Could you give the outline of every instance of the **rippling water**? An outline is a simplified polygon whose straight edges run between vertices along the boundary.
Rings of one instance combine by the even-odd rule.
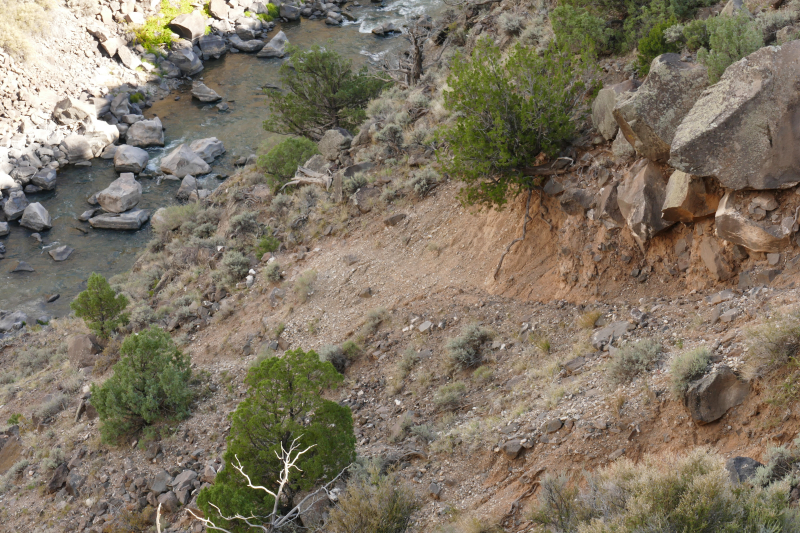
[[[110,161],[95,159],[91,168],[70,167],[59,172],[57,188],[53,191],[28,197],[31,202],[40,201],[53,217],[53,228],[45,233],[41,244],[31,237],[32,232],[12,222],[11,235],[1,238],[9,253],[0,263],[0,309],[10,310],[23,309],[33,318],[43,315],[58,316],[69,312],[69,303],[85,286],[85,280],[93,270],[109,277],[129,269],[140,251],[150,238],[149,225],[136,233],[89,229],[88,224],[77,221],[77,216],[90,207],[86,199],[112,182],[117,176]],[[244,54],[228,54],[224,59],[207,62],[205,69],[198,77],[230,102],[231,112],[220,113],[212,106],[197,103],[191,99],[190,86],[186,85],[145,112],[146,116],[159,115],[165,127],[166,148],[150,150],[152,166],[156,166],[163,155],[180,143],[215,136],[224,142],[227,153],[212,166],[212,172],[231,173],[236,158],[275,144],[280,138],[263,130],[261,125],[268,112],[261,86],[277,83],[281,60],[267,60]],[[283,25],[274,31],[284,30],[291,44],[303,47],[318,44],[333,49],[351,59],[357,67],[381,59],[388,50],[404,42],[397,37],[379,37],[369,34],[373,28],[389,21],[399,25],[405,20],[424,14],[435,16],[442,8],[440,0],[397,0],[383,4],[367,4],[349,8],[358,19],[341,27],[326,26],[323,21],[307,21]],[[153,180],[142,178],[143,196],[140,207],[153,210],[173,203],[178,183],[166,180],[158,184]],[[56,243],[70,245],[75,251],[68,260],[56,264],[46,252]],[[27,261],[36,271],[29,273],[9,273],[16,260]],[[46,297],[55,293],[62,295],[55,303],[45,304]]]

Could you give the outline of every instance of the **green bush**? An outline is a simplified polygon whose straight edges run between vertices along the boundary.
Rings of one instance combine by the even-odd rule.
[[[661,345],[656,342],[649,340],[642,340],[635,343],[629,343],[619,348],[610,361],[607,368],[607,375],[610,383],[615,386],[629,382],[640,373],[646,371],[649,366],[656,360],[661,352]]]
[[[52,16],[49,12],[57,4],[52,0],[36,0],[32,1],[16,0],[3,0],[0,4],[0,49],[18,59],[22,58],[29,59],[32,49],[29,41],[30,37],[46,33],[49,29]]]
[[[580,491],[564,478],[544,478],[538,492],[539,502],[530,519],[552,530],[587,533],[691,532],[696,533],[741,532],[753,533],[797,531],[800,526],[800,514],[788,497],[791,485],[788,479],[765,488],[743,484],[733,484],[721,456],[703,449],[697,449],[684,456],[666,454],[659,456],[650,455],[637,462],[624,458],[588,476]]]
[[[686,352],[675,357],[670,366],[671,382],[671,389],[676,398],[683,400],[691,382],[702,376],[705,372],[710,361],[711,353],[707,347],[699,347],[699,348]]]
[[[489,341],[493,339],[494,335],[490,330],[474,325],[467,325],[462,330],[461,335],[448,341],[446,347],[451,363],[457,370],[461,370],[478,366],[483,360],[484,345]]]
[[[424,198],[439,182],[440,176],[435,170],[429,167],[427,167],[419,171],[413,173],[405,183],[405,186],[412,190],[418,198]]]
[[[466,393],[466,384],[460,381],[444,385],[438,388],[434,395],[434,404],[441,409],[454,410],[461,406],[464,397]]]
[[[246,397],[231,416],[231,427],[224,456],[224,467],[216,478],[215,484],[202,490],[198,498],[199,508],[218,526],[237,531],[250,531],[246,527],[224,521],[210,504],[216,504],[225,515],[264,516],[272,511],[274,500],[264,492],[251,490],[232,466],[238,459],[254,484],[275,490],[281,466],[276,454],[296,438],[302,449],[313,445],[310,451],[302,455],[285,488],[286,500],[279,503],[282,510],[291,509],[296,503],[294,499],[298,492],[312,489],[319,481],[331,479],[355,459],[355,439],[350,408],[322,398],[321,391],[338,385],[343,380],[330,363],[321,362],[314,351],[289,350],[281,357],[268,358],[249,370],[246,380],[249,389]]]
[[[638,70],[641,75],[646,76],[649,72],[652,61],[659,55],[667,53],[676,53],[680,51],[678,44],[667,42],[664,35],[664,31],[672,26],[677,22],[674,18],[655,25],[646,36],[639,41],[638,46],[638,54],[637,58],[638,66]]]
[[[89,329],[102,339],[108,339],[115,330],[128,322],[128,315],[123,312],[128,304],[128,300],[124,295],[118,294],[111,288],[107,280],[100,274],[92,273],[88,280],[87,289],[80,293],[70,305],[76,316],[83,319]]]
[[[364,110],[369,101],[379,95],[388,82],[384,79],[368,73],[366,67],[354,72],[352,68],[352,62],[331,49],[326,49],[316,45],[305,51],[290,46],[288,50],[291,60],[284,62],[280,69],[280,79],[285,91],[270,91],[267,96],[272,115],[263,123],[267,131],[290,135],[302,136],[317,141],[331,128],[340,127],[353,132],[366,117]]]
[[[344,195],[348,197],[352,195],[360,189],[368,184],[367,178],[361,173],[357,173],[349,178],[344,179],[342,186],[342,191]]]
[[[101,434],[104,442],[115,443],[163,419],[179,419],[188,416],[190,403],[193,395],[189,385],[191,377],[190,359],[177,348],[167,332],[155,325],[140,333],[129,335],[122,344],[120,350],[122,357],[114,366],[114,375],[100,386],[93,384],[91,388],[91,402],[98,412],[101,423]]]
[[[796,361],[800,352],[800,311],[795,311],[781,314],[748,331],[746,371],[746,376],[750,379],[760,378],[777,370],[791,362]]]
[[[276,261],[272,261],[274,262],[269,263],[265,269],[265,275],[268,281],[275,283],[279,282],[282,277],[282,266]]]
[[[267,234],[262,237],[255,246],[254,251],[257,258],[261,258],[265,254],[275,252],[279,249],[281,243],[279,239],[273,236],[271,228],[268,227]]]
[[[756,22],[745,14],[740,13],[734,16],[719,16],[707,20],[706,24],[709,37],[710,51],[702,47],[697,54],[698,61],[707,66],[710,83],[716,83],[731,64],[763,47],[764,43],[763,35]]]
[[[333,533],[403,533],[409,529],[412,515],[420,506],[411,490],[405,487],[395,474],[381,475],[377,467],[373,465],[369,468],[367,476],[356,476],[348,483],[346,491],[341,495],[326,524],[326,531]]]
[[[552,11],[550,15],[553,30],[558,46],[564,48],[574,54],[588,52],[598,54],[602,54],[610,51],[613,32],[602,18],[592,15],[589,10],[572,6],[568,4],[561,4]]]
[[[250,269],[250,260],[240,252],[234,250],[226,252],[222,259],[222,263],[228,274],[232,280],[242,279],[247,275]]]
[[[231,229],[236,233],[240,233],[244,234],[249,233],[256,233],[259,229],[258,220],[257,222],[258,213],[251,211],[238,214],[232,217],[230,223]]]
[[[693,18],[700,7],[707,7],[715,4],[714,0],[670,0],[671,13],[680,20],[687,20]]]
[[[457,116],[455,125],[441,129],[440,138],[445,143],[438,155],[446,171],[463,179],[464,183],[460,196],[465,203],[500,207],[511,197],[536,185],[539,179],[524,174],[523,168],[532,164],[541,152],[553,157],[575,133],[576,119],[584,105],[585,84],[580,80],[585,70],[583,62],[574,59],[572,55],[550,48],[541,55],[517,43],[505,60],[499,48],[490,38],[482,38],[477,43],[470,59],[459,54],[454,57],[447,83],[450,90],[445,92],[445,107]]]
[[[274,147],[265,155],[259,156],[258,165],[267,172],[267,180],[274,193],[278,191],[281,187],[295,176],[298,166],[302,165],[313,156],[319,153],[316,142],[304,137],[291,137],[284,140]]]
[[[338,372],[343,374],[349,362],[347,357],[340,346],[328,344],[319,349],[319,356],[321,362],[330,362]]]
[[[697,19],[689,22],[683,27],[683,35],[686,47],[691,51],[695,51],[701,48],[709,46],[709,38],[706,21]]]
[[[358,357],[362,353],[362,349],[355,341],[349,340],[344,342],[341,346],[343,352],[348,359],[352,361]]]
[[[194,9],[191,0],[180,0],[177,6],[172,4],[170,0],[162,0],[160,11],[157,15],[147,18],[144,25],[135,29],[136,42],[142,45],[149,53],[157,53],[161,46],[170,46],[173,41],[173,33],[168,24],[176,17],[182,14],[192,13]]]

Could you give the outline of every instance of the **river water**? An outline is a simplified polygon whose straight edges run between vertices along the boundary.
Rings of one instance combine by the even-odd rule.
[[[112,162],[94,159],[91,168],[68,167],[59,171],[57,188],[53,191],[28,196],[29,201],[42,203],[53,219],[53,229],[42,233],[42,244],[31,236],[33,232],[12,222],[10,235],[0,239],[6,245],[7,255],[0,263],[0,310],[24,310],[33,319],[42,316],[60,316],[69,313],[69,303],[85,286],[85,281],[92,271],[108,277],[129,270],[140,251],[151,238],[149,225],[138,231],[94,230],[76,218],[90,206],[86,199],[118,178]],[[230,102],[230,112],[220,113],[213,106],[192,101],[189,83],[145,111],[147,118],[158,114],[165,128],[165,148],[150,149],[151,166],[156,167],[161,157],[180,143],[208,137],[216,137],[223,141],[228,152],[212,165],[212,172],[231,174],[234,162],[239,156],[254,153],[260,148],[267,149],[279,141],[281,137],[264,131],[261,125],[269,111],[261,86],[278,84],[278,70],[283,60],[264,60],[248,54],[229,54],[221,60],[205,62],[205,70],[196,76]],[[404,43],[401,37],[378,37],[371,34],[371,29],[385,22],[399,23],[422,14],[436,15],[443,8],[439,0],[397,0],[379,4],[368,4],[349,8],[358,20],[339,27],[326,26],[322,20],[279,25],[269,36],[283,29],[291,44],[305,48],[316,43],[352,59],[356,67],[382,60],[383,54]],[[154,179],[142,178],[143,198],[138,207],[152,210],[172,204],[179,182],[164,180],[159,184]],[[76,249],[65,262],[55,263],[46,252],[61,243]],[[35,268],[34,272],[10,273],[17,260],[25,261]],[[48,304],[46,300],[51,294],[60,294],[60,299]]]

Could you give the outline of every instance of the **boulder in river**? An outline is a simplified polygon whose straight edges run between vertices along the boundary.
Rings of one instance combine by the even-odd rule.
[[[179,78],[182,74],[180,69],[176,65],[169,61],[164,60],[160,65],[161,72],[164,78],[172,79]]]
[[[60,146],[61,150],[65,153],[69,162],[72,163],[82,161],[87,161],[93,158],[94,154],[88,141],[84,136],[77,134],[71,134],[64,139]]]
[[[200,81],[194,81],[192,85],[192,89],[191,93],[193,98],[205,103],[211,103],[216,102],[222,99],[220,95]]]
[[[200,175],[208,173],[210,169],[209,165],[197,154],[184,144],[182,144],[161,160],[161,170],[178,178],[182,178],[188,175]]]
[[[248,53],[252,53],[257,52],[262,49],[265,45],[264,41],[256,39],[248,41],[243,41],[237,34],[233,34],[229,37],[231,45],[236,49],[242,52]]]
[[[261,50],[257,55],[257,57],[268,58],[283,58],[286,54],[286,46],[288,43],[288,39],[284,32],[281,31],[273,37]]]
[[[49,255],[51,256],[54,261],[59,262],[66,260],[74,251],[74,249],[66,245],[63,245],[48,251]]]
[[[105,213],[90,219],[89,222],[93,228],[102,229],[125,230],[138,230],[149,218],[150,214],[149,210],[135,209],[119,214],[109,213]]]
[[[192,175],[188,175],[183,178],[180,187],[175,196],[180,200],[188,200],[192,193],[197,191],[197,181]]]
[[[7,220],[16,220],[22,217],[24,211],[29,204],[27,198],[22,190],[15,190],[10,193],[3,207],[3,210]]]
[[[114,157],[114,166],[116,171],[120,173],[124,173],[128,172],[137,174],[146,168],[149,158],[148,152],[141,148],[128,145],[120,145],[117,150]]]
[[[190,149],[201,157],[205,162],[210,164],[218,157],[225,153],[224,143],[215,137],[214,137],[193,141],[190,145]]]
[[[0,170],[0,190],[11,189],[18,185],[11,176],[4,172]]]
[[[0,222],[0,237],[8,235],[10,233],[9,224],[6,222]]]
[[[12,264],[10,272],[14,273],[25,272],[34,272],[35,270],[31,265],[24,261],[19,260]]]
[[[141,199],[142,193],[142,189],[141,184],[136,181],[133,173],[123,173],[118,179],[111,183],[108,187],[97,194],[97,200],[104,210],[111,213],[121,213],[126,211],[137,205]]]
[[[28,317],[24,312],[20,311],[10,312],[4,311],[0,311],[0,333],[4,333],[20,329],[28,322]]]
[[[194,43],[204,35],[206,26],[205,22],[205,18],[198,10],[188,14],[183,14],[176,17],[169,23],[170,29],[182,37]]]
[[[385,23],[380,25],[373,29],[372,28],[372,33],[378,35],[390,35],[394,33],[400,33],[401,29],[396,26],[392,23]]]
[[[236,19],[235,23],[236,33],[243,41],[247,41],[255,39],[257,34],[262,30],[261,20],[243,16]]]
[[[52,219],[48,212],[38,201],[30,204],[26,207],[20,220],[20,225],[38,232],[52,228]]]
[[[174,51],[167,57],[169,61],[180,69],[181,73],[186,76],[191,76],[196,74],[203,70],[204,66],[200,60],[191,49],[182,48]]]
[[[296,21],[300,19],[300,8],[297,7],[290,4],[282,4],[279,11],[280,17],[285,19],[289,21]]]
[[[719,82],[708,89],[696,103],[677,129],[671,150],[670,165],[689,174],[700,176],[714,176],[724,187],[735,190],[754,189],[759,190],[785,188],[800,183],[800,150],[796,149],[800,141],[800,87],[797,82],[800,75],[800,41],[792,41],[779,47],[770,46],[762,48],[728,67]]]
[[[220,36],[215,34],[203,35],[199,40],[199,46],[203,54],[204,58],[218,58],[228,52],[228,46],[225,40]]]
[[[53,190],[56,185],[56,170],[45,168],[35,174],[31,179],[31,183],[39,187],[43,190]]]
[[[133,146],[142,148],[152,146],[164,146],[164,136],[162,124],[158,117],[154,117],[153,119],[140,121],[130,126],[127,132],[126,139],[127,144]]]

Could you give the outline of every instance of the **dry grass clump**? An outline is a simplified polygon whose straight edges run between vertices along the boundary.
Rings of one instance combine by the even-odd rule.
[[[313,293],[313,285],[317,278],[317,272],[314,270],[307,270],[300,275],[295,282],[294,287],[294,291],[298,299],[301,303],[305,303]]]
[[[462,330],[461,335],[449,340],[446,346],[451,363],[457,371],[478,366],[483,360],[484,345],[494,337],[494,333],[487,329],[476,325],[467,325]]]
[[[649,340],[642,340],[635,343],[629,343],[620,348],[614,355],[607,368],[607,377],[610,383],[615,386],[629,382],[639,374],[647,370],[650,365],[655,362],[662,350],[661,345],[655,341]]]
[[[13,57],[28,59],[32,52],[30,41],[30,37],[45,34],[49,29],[52,16],[49,11],[56,6],[54,0],[34,0],[30,1],[14,0],[3,0],[0,4],[0,48]]]
[[[602,315],[602,312],[595,310],[584,312],[577,320],[578,326],[583,329],[589,330],[594,328],[597,321]]]
[[[745,374],[748,379],[761,378],[787,364],[796,357],[800,348],[800,311],[794,309],[792,312],[774,317],[763,324],[748,331],[747,363]]]
[[[789,477],[764,488],[746,483],[734,486],[721,456],[704,449],[697,449],[686,455],[647,456],[637,463],[624,458],[586,478],[581,490],[564,476],[546,476],[541,482],[538,494],[539,502],[529,518],[552,531],[589,533],[663,531],[706,532],[731,531],[754,532],[760,531],[783,532],[797,531],[800,523],[800,512],[790,504],[788,496],[791,485]]]
[[[673,360],[670,366],[671,380],[671,389],[676,398],[683,400],[691,382],[701,377],[705,372],[709,364],[711,355],[710,351],[707,347],[703,346],[679,355]]]
[[[465,383],[458,381],[441,386],[434,394],[434,404],[441,409],[450,410],[458,409],[462,404],[466,391],[466,387]]]
[[[384,322],[388,320],[389,316],[388,312],[385,308],[381,307],[372,309],[368,312],[363,321],[360,331],[360,336],[367,337],[376,333]]]

